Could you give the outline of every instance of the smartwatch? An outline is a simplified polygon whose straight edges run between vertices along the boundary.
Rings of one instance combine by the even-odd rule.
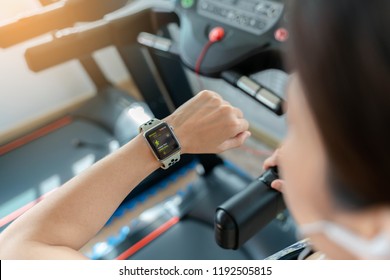
[[[161,169],[167,169],[176,163],[180,160],[181,148],[180,144],[173,131],[173,128],[164,121],[159,120],[154,118],[147,122],[141,125],[139,128],[140,133],[143,133],[143,136],[148,144],[148,145],[156,158],[161,164]]]

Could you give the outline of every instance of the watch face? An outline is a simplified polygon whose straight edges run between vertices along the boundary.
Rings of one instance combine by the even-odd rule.
[[[178,141],[175,137],[169,126],[165,123],[163,123],[144,133],[144,135],[150,146],[159,160],[162,160],[166,158],[180,150],[180,145]]]

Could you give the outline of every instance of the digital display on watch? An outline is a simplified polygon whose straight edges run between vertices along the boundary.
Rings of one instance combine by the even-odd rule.
[[[150,146],[159,160],[163,160],[181,149],[179,143],[172,132],[170,128],[166,123],[163,123],[144,133],[144,135]]]

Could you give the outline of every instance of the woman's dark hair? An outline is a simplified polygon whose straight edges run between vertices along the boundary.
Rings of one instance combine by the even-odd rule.
[[[390,184],[388,180],[390,173],[390,0],[370,0],[366,1],[346,0],[292,0],[290,11],[291,42],[289,56],[290,62],[300,75],[306,97],[320,131],[328,157],[329,170],[328,171],[332,194],[340,205],[360,209],[367,207],[382,205],[390,205]]]

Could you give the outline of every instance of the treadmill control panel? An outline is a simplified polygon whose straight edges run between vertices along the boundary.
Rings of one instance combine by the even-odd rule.
[[[197,12],[204,17],[224,23],[231,26],[256,35],[261,35],[270,29],[279,20],[283,13],[284,4],[280,2],[263,0],[199,0],[197,6]]]
[[[225,31],[225,37],[217,44],[215,44],[209,49],[198,70],[201,75],[212,77],[219,77],[222,72],[238,67],[243,63],[249,60],[252,56],[259,59],[259,68],[261,68],[260,64],[268,68],[262,60],[261,56],[267,56],[269,50],[275,51],[281,54],[283,40],[278,40],[275,36],[275,32],[284,26],[286,18],[285,15],[288,8],[285,4],[287,0],[176,0],[176,7],[175,11],[179,18],[180,24],[180,28],[179,51],[181,60],[188,68],[195,70],[201,53],[209,41],[210,32],[216,27],[222,27]],[[279,60],[275,58],[275,67],[280,67]],[[280,37],[284,39],[286,35]]]

